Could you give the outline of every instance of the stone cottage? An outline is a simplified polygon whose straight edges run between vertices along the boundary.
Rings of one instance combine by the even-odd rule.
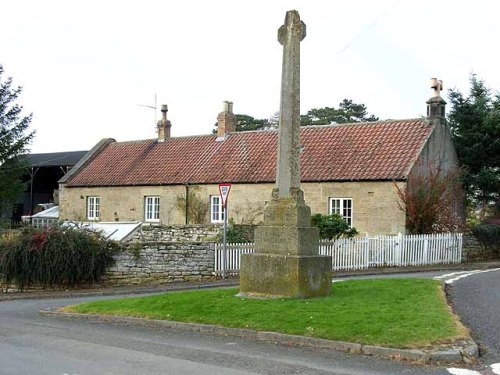
[[[221,223],[224,219],[218,183],[232,183],[227,215],[239,223],[259,222],[265,202],[269,200],[275,178],[277,137],[277,130],[235,132],[236,119],[230,102],[225,102],[223,110],[218,116],[218,134],[177,137],[170,137],[171,124],[167,117],[167,106],[162,106],[162,118],[158,123],[158,139],[118,142],[113,139],[102,139],[60,182],[60,219],[118,221],[140,220],[146,223],[171,225],[199,221],[207,223]],[[450,168],[458,165],[456,153],[444,118],[445,102],[440,96],[439,82],[434,80],[435,96],[427,102],[427,117],[423,118],[323,126],[301,127],[301,180],[306,202],[311,208],[312,213],[338,213],[362,234],[393,234],[405,231],[405,214],[399,209],[396,185],[404,187],[412,173],[417,173],[418,166],[433,162]]]

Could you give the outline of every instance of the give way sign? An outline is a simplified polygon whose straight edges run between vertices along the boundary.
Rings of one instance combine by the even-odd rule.
[[[229,183],[218,184],[219,188],[219,192],[222,200],[222,205],[225,209],[227,202],[227,201],[231,187],[231,184]]]

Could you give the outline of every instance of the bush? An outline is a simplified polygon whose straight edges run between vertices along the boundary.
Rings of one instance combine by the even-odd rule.
[[[324,215],[320,214],[316,214],[311,216],[311,225],[319,228],[320,232],[320,239],[337,239],[342,237],[349,238],[356,236],[358,232],[354,227],[350,227],[342,217],[338,214]]]
[[[16,283],[21,290],[33,284],[45,286],[73,286],[86,283],[98,282],[108,267],[114,263],[113,255],[119,250],[119,245],[115,242],[104,239],[99,233],[81,229],[55,227],[48,230],[37,230],[33,228],[26,228],[16,237],[0,241],[0,271],[7,283]]]
[[[235,224],[234,219],[229,219],[228,223],[227,234],[226,232],[227,238],[227,243],[249,243],[253,242],[254,238],[254,233],[255,225],[241,224]],[[223,227],[219,233],[218,241],[223,243]]]
[[[472,232],[483,246],[495,250],[498,257],[500,254],[500,225],[492,224],[482,224],[476,226],[472,228]]]
[[[463,198],[461,181],[464,171],[460,169],[443,170],[440,161],[424,163],[417,161],[415,171],[410,175],[404,188],[394,183],[399,197],[398,206],[401,211],[405,212],[406,218],[406,227],[411,234],[427,234],[434,233],[455,232],[463,230],[464,226]]]
[[[185,194],[184,196],[180,195],[176,197],[175,207],[178,211],[184,215],[187,215],[186,220],[186,224],[190,223],[193,224],[201,224],[205,222],[209,206],[205,200],[198,195],[198,192],[202,189],[198,186],[191,186],[188,191],[187,200]]]

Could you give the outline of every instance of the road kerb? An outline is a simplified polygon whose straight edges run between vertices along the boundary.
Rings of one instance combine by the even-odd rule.
[[[310,347],[320,349],[327,349],[357,354],[361,354],[396,360],[401,360],[423,364],[446,364],[473,363],[478,359],[479,355],[477,344],[471,339],[466,341],[463,346],[450,349],[425,350],[392,348],[316,338],[294,335],[240,328],[230,328],[206,324],[188,323],[163,320],[156,320],[133,317],[126,317],[106,315],[71,313],[60,311],[60,308],[40,310],[40,314],[47,316],[66,318],[103,321],[118,324],[131,324],[152,327],[178,330],[223,336],[229,336],[264,341],[282,345]]]

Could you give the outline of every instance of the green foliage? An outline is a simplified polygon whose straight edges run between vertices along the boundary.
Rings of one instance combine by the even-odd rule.
[[[377,121],[380,119],[373,115],[369,115],[365,104],[358,104],[349,99],[344,99],[337,108],[332,107],[316,108],[309,110],[306,115],[300,115],[300,122],[302,126],[313,125],[322,125]],[[279,112],[275,112],[269,119],[257,119],[251,116],[243,114],[236,114],[237,122],[236,131],[242,131],[259,130],[277,128],[279,125]],[[217,124],[216,122],[213,132],[215,135],[217,132]]]
[[[236,114],[237,124],[236,131],[243,131],[260,130],[269,127],[269,119],[256,119],[251,116],[242,114]]]
[[[379,119],[373,115],[368,115],[366,105],[353,103],[353,101],[349,99],[344,99],[339,105],[338,109],[331,107],[327,107],[316,109],[312,109],[305,115],[301,115],[301,125],[305,126],[310,125],[321,125],[338,124],[358,122],[376,121]]]
[[[201,224],[205,222],[206,215],[209,208],[209,204],[199,197],[198,193],[200,189],[198,186],[188,186],[187,202],[186,200],[186,196],[177,196],[176,199],[175,206],[178,211],[184,215],[187,213],[186,224]]]
[[[32,118],[32,114],[24,117],[21,113],[23,107],[17,104],[16,101],[22,90],[21,87],[12,88],[12,78],[9,77],[4,80],[2,76],[4,71],[2,65],[0,65],[0,212],[4,210],[8,210],[12,204],[23,190],[24,186],[21,179],[27,164],[25,158],[21,157],[27,152],[27,147],[34,135],[34,132],[26,133]]]
[[[142,246],[140,242],[136,242],[128,247],[133,257],[135,262],[138,262],[141,258],[141,254]]]
[[[338,214],[324,215],[320,214],[316,214],[311,216],[311,225],[319,228],[320,232],[320,239],[337,239],[342,237],[349,238],[356,236],[358,232],[354,227],[350,227],[342,217]]]
[[[426,346],[439,341],[451,340],[463,337],[447,304],[439,281],[427,279],[381,279],[379,280],[350,280],[333,284],[331,296],[321,298],[299,299],[251,299],[234,297],[238,290],[233,288],[216,289],[196,291],[173,292],[149,297],[119,299],[92,302],[66,308],[66,311],[126,316],[206,324],[263,331],[267,331],[375,345],[398,347]]]
[[[251,116],[244,114],[235,114],[237,122],[236,127],[236,131],[246,131],[259,130],[271,128],[276,127],[277,123],[275,121],[273,117],[270,119],[257,119]],[[218,123],[215,123],[213,132],[211,133],[215,134],[217,133]]]
[[[464,177],[464,186],[468,197],[473,206],[481,208],[483,216],[489,209],[496,211],[496,214],[500,214],[500,94],[492,95],[491,90],[487,88],[484,82],[472,75],[470,79],[470,87],[469,94],[466,98],[462,93],[455,89],[449,91],[449,97],[451,108],[448,118],[452,133],[454,142],[461,164],[466,168],[467,172]]]
[[[54,227],[47,231],[36,230],[30,227],[23,230],[19,235],[12,238],[0,240],[0,271],[3,275],[7,283],[15,282],[21,289],[34,284],[45,286],[72,286],[85,283],[91,283],[99,281],[107,268],[114,263],[113,255],[119,250],[119,245],[112,241],[107,240],[98,233],[80,229]]]
[[[255,225],[243,224],[236,224],[233,219],[229,219],[228,223],[227,234],[226,232],[227,238],[227,243],[249,243],[253,242],[254,236]],[[222,227],[217,238],[218,242],[223,242],[223,229]]]
[[[471,229],[476,238],[486,247],[491,249],[496,250],[497,256],[500,255],[500,225],[492,224],[483,224],[475,226]]]

